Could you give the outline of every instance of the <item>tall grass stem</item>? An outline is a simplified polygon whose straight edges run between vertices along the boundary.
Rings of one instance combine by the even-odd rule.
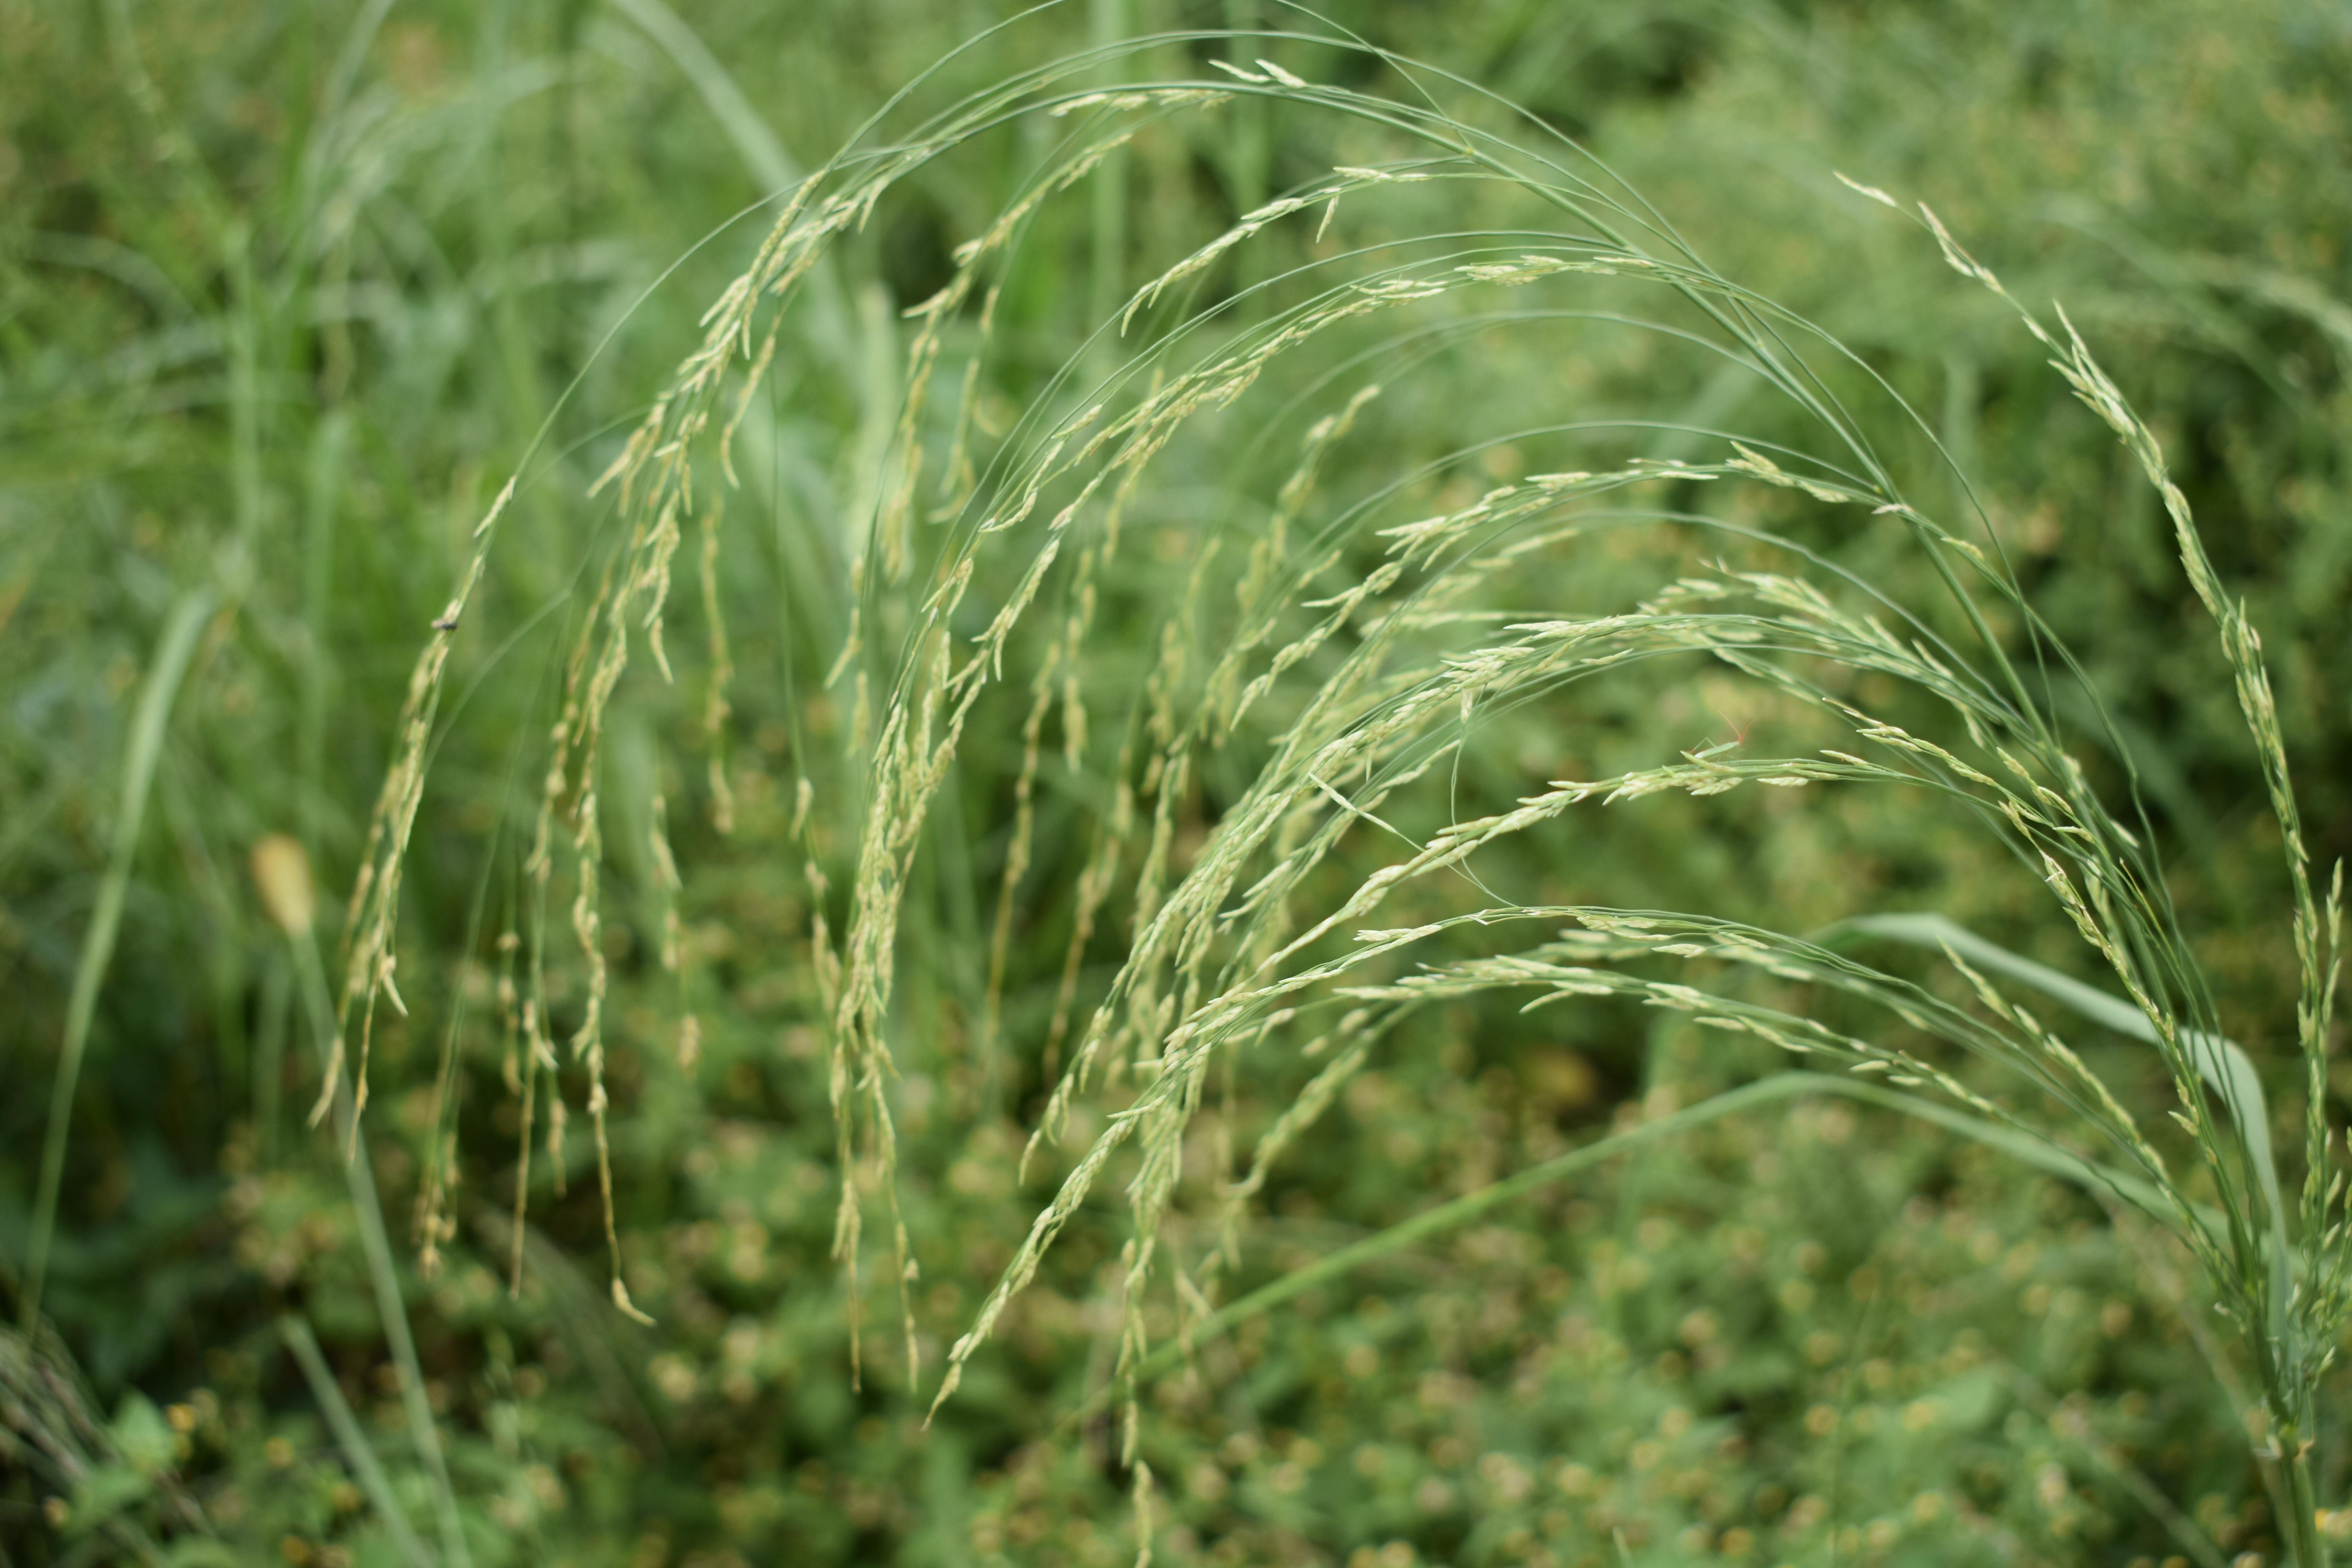
[[[278,1320],[279,1333],[297,1362],[337,1442],[369,1501],[383,1520],[400,1554],[415,1568],[433,1568],[433,1558],[397,1504],[387,1476],[326,1363],[312,1330],[301,1317],[289,1313]]]
[[[452,1568],[469,1568],[470,1559],[437,1427],[429,1404],[366,1147],[359,1139],[352,1094],[340,1080],[334,1085],[335,1129],[338,1146],[383,1326],[400,1374],[402,1405],[412,1439],[434,1483],[437,1521],[445,1561]],[[289,935],[321,1064],[331,1064],[337,1028],[327,977],[311,932]]]
[[[19,1320],[26,1335],[36,1334],[52,1246],[72,1105],[100,986],[115,945],[147,801],[174,702],[203,628],[217,600],[207,584],[184,591],[166,622],[133,722],[123,763],[121,792],[109,861],[77,966],[46,1129]]]

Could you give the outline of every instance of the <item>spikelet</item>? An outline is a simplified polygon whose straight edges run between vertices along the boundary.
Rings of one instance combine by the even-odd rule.
[[[381,998],[405,1013],[394,981],[399,894],[407,847],[425,791],[426,752],[455,637],[467,605],[484,576],[499,520],[516,488],[509,479],[474,532],[473,550],[456,594],[435,621],[412,673],[400,720],[396,752],[371,817],[346,923],[345,978],[332,1051],[310,1120],[314,1127],[323,1119],[339,1088],[352,1012],[358,1012],[359,1056],[353,1088],[352,1151],[356,1150],[358,1119],[368,1100],[368,1065],[376,1005]]]

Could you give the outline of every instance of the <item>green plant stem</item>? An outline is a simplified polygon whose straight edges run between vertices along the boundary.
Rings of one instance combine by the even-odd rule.
[[[401,1554],[416,1568],[432,1568],[432,1557],[396,1502],[387,1477],[326,1363],[312,1331],[302,1318],[289,1313],[278,1319],[280,1334],[299,1366],[328,1424],[364,1493],[383,1520]]]
[[[1246,95],[1236,98],[1227,108],[1233,132],[1223,151],[1230,195],[1236,216],[1254,211],[1266,202],[1270,157],[1270,106],[1266,100]],[[1265,41],[1255,37],[1261,24],[1257,0],[1224,0],[1224,53],[1228,63],[1244,69],[1255,69],[1253,57],[1265,48]],[[1245,249],[1233,257],[1236,291],[1244,294],[1261,279],[1263,263],[1255,249]]]
[[[401,1376],[402,1403],[412,1438],[435,1483],[437,1521],[446,1562],[455,1568],[467,1568],[470,1558],[436,1422],[426,1397],[421,1368],[402,1298],[398,1277],[366,1151],[357,1140],[350,1090],[340,1079],[334,1087],[335,1134],[383,1329]],[[312,937],[308,932],[289,938],[311,1022],[313,1039],[323,1065],[331,1061],[337,1024],[324,971]]]
[[[2297,1568],[2328,1568],[2330,1554],[2326,1537],[2318,1528],[2319,1503],[2313,1467],[2313,1447],[2300,1430],[2292,1429],[2280,1433],[2282,1453],[2277,1467],[2287,1515],[2281,1527]]]
[[[264,973],[253,1061],[252,1119],[257,1155],[262,1169],[275,1169],[278,1158],[285,1047],[291,1022],[291,973],[287,967],[272,963]]]
[[[1093,175],[1091,195],[1091,237],[1090,319],[1102,322],[1117,315],[1124,296],[1128,244],[1127,157],[1123,148],[1106,156]],[[1130,30],[1126,0],[1089,0],[1090,38],[1097,49],[1107,49],[1125,38]],[[1118,361],[1115,347],[1107,337],[1097,344],[1096,374],[1108,375]],[[1120,73],[1115,65],[1102,72],[1105,82],[1117,82]]]
[[[1224,1333],[1236,1324],[1281,1305],[1321,1283],[1458,1226],[1514,1199],[1640,1146],[1761,1106],[1817,1094],[1850,1099],[1931,1122],[2080,1186],[2112,1189],[2152,1212],[2161,1212],[2162,1196],[2144,1183],[1965,1113],[1885,1087],[1827,1074],[1797,1071],[1761,1079],[1566,1153],[1407,1219],[1295,1270],[1222,1308],[1147,1357],[1135,1375],[1139,1382],[1169,1371],[1200,1340]],[[1063,1422],[1066,1428],[1087,1420],[1110,1402],[1114,1393],[1106,1387]]]
[[[36,1332],[51,1248],[72,1105],[100,984],[114,948],[147,800],[173,703],[203,627],[216,601],[213,589],[208,585],[184,590],[168,617],[131,728],[110,858],[77,966],[45,1134],[19,1319],[28,1337]]]
[[[314,863],[320,859],[326,809],[324,795],[327,720],[330,692],[335,678],[330,624],[333,603],[341,489],[352,421],[342,407],[330,410],[320,421],[310,447],[302,541],[302,606],[307,645],[300,672],[297,714],[297,819],[299,836]]]

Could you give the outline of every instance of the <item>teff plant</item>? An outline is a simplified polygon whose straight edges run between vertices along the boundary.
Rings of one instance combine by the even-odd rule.
[[[1171,1239],[1191,1126],[1245,1053],[1294,1052],[1319,1069],[1225,1187],[1216,1238],[1355,1070],[1417,1010],[1489,992],[1630,999],[1801,1057],[1803,1068],[1673,1121],[1799,1093],[1851,1093],[1954,1125],[2137,1207],[2195,1255],[2256,1376],[2267,1471],[2296,1562],[2324,1563],[2312,1459],[2315,1389],[2346,1323],[2347,1249],[2323,1108],[2341,900],[2313,879],[2258,637],[2217,576],[2158,444],[2063,317],[2044,321],[1920,208],[1849,181],[1859,195],[1913,217],[1954,268],[2001,298],[2156,487],[2262,762],[2286,856],[2309,1108],[2299,1202],[2284,1197],[2258,1082],[2221,1026],[2140,816],[2105,803],[2053,718],[2051,690],[2083,675],[2034,615],[1982,510],[1948,517],[1905,489],[1886,440],[1933,440],[1890,384],[1823,330],[1715,271],[1659,213],[1580,150],[1458,81],[1339,37],[1176,34],[1097,49],[993,82],[893,140],[872,135],[776,198],[768,237],[705,316],[707,331],[603,479],[618,523],[573,630],[528,852],[514,1016],[526,1178],[534,1124],[562,1136],[561,1058],[583,1068],[618,1306],[626,1310],[606,1127],[604,752],[612,702],[641,651],[667,680],[673,566],[698,530],[710,814],[723,831],[730,811],[720,505],[796,310],[833,310],[826,269],[896,185],[984,137],[1020,126],[1052,144],[1009,205],[955,251],[946,284],[911,310],[894,407],[869,444],[845,583],[846,633],[821,678],[850,715],[838,748],[794,747],[790,829],[805,851],[811,963],[825,995],[841,1181],[835,1244],[856,1315],[873,1203],[903,1304],[916,1250],[896,1206],[893,1078],[906,1051],[1023,1052],[1053,1078],[1030,1147],[1061,1137],[1083,1100],[1110,1110],[938,1372],[942,1402],[1086,1198],[1123,1180],[1132,1236],[1117,1267],[1127,1457],[1148,1516],[1150,1473],[1138,1454],[1150,1292],[1170,1280],[1190,1333],[1232,1319],[1215,1305],[1233,1247]],[[1897,788],[1983,826],[2033,874],[2129,999],[2128,1006],[1933,921],[1865,912],[1843,929],[1940,951],[1976,1005],[1863,962],[1839,936],[1796,934],[1721,912],[1532,900],[1496,890],[1499,856],[1662,794],[1709,797],[1759,790]],[[1379,462],[1350,445],[1431,353],[1496,325],[1650,336],[1753,377],[1803,440],[1661,420],[1554,417],[1538,384],[1519,444],[1603,455],[1409,517],[1422,468],[1342,500],[1330,475]],[[1023,250],[1042,216],[1128,156],[1195,121],[1273,108],[1345,153],[1119,298],[1086,351],[1031,389],[1008,431],[987,416],[1002,292],[1045,259]],[[1605,778],[1542,780],[1483,813],[1459,809],[1478,725],[1537,704],[1567,723],[1591,684],[1666,659],[1703,659],[1755,686],[1791,733],[1836,742],[1779,756],[1718,744]],[[980,1027],[956,1047],[906,1013],[896,976],[903,908],[978,725],[1021,737]],[[448,659],[499,536],[496,510],[418,668],[352,906],[343,1005],[363,1104],[371,1021],[394,990],[398,893]],[[1004,1021],[1052,730],[1065,766],[1097,784],[1045,1028]],[[2175,1151],[1996,979],[2032,984],[2156,1047],[2179,1099]],[[1202,525],[1170,499],[1248,447],[1245,424],[1298,431],[1298,456],[1270,499]],[[1693,546],[1680,576],[1596,611],[1565,566],[1639,529]],[[1895,530],[1941,592],[1919,605],[1839,563],[1839,540]],[[1313,79],[1304,62],[1347,53],[1391,71],[1410,90],[1393,99]],[[1200,77],[1105,85],[1106,75],[1210,44],[1231,54]],[[1279,234],[1305,240],[1297,265],[1236,286],[1231,258]],[[1182,567],[1157,595],[1121,576],[1141,533]],[[1952,1047],[2041,1090],[2040,1110],[2013,1110]],[[1702,489],[1793,500],[1792,525],[1767,528],[1757,507],[1697,505]],[[665,901],[677,886],[659,799],[651,855]],[[579,1003],[557,1030],[548,974],[574,969]],[[1110,978],[1083,986],[1085,957],[1110,952]],[[926,1376],[906,1305],[906,1375]],[[1665,432],[1685,457],[1630,453]],[[1857,1005],[1881,1024],[1832,1026]]]

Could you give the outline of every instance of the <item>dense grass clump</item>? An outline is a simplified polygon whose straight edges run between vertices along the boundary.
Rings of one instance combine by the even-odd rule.
[[[33,1560],[1075,1562],[2222,1561],[2242,1549],[2316,1564],[2351,1527],[2336,1360],[2347,1328],[2334,1006],[2346,805],[2335,643],[2313,635],[2351,562],[2319,499],[2341,491],[2342,372],[2326,190],[2158,253],[2131,228],[2343,128],[2309,55],[2344,45],[2285,4],[2260,37],[2216,11],[2117,31],[2100,7],[1938,18],[1609,9],[1552,24],[1469,7],[1486,59],[1417,65],[1411,12],[1134,16],[1108,4],[887,45],[896,97],[863,125],[794,103],[829,163],[796,164],[746,60],[656,0],[490,14],[457,71],[453,16],[246,13],[201,47],[123,11],[7,21],[56,84],[143,118],[136,192],[50,158],[13,246],[8,510],[79,506],[92,526],[20,532],[9,779],[49,834],[10,828],[11,933],[46,988],[19,1052],[53,1088],[8,1169],[7,1526]],[[2042,205],[2139,272],[2021,237],[2021,197],[2093,146],[2115,166]],[[1903,61],[1943,51],[2035,130],[1906,98]],[[208,119],[162,46],[283,80]],[[1787,181],[1741,174],[1758,123],[1786,129]],[[0,146],[59,147],[65,108]],[[685,103],[714,139],[671,153]],[[1806,72],[1848,84],[1826,124]]]

